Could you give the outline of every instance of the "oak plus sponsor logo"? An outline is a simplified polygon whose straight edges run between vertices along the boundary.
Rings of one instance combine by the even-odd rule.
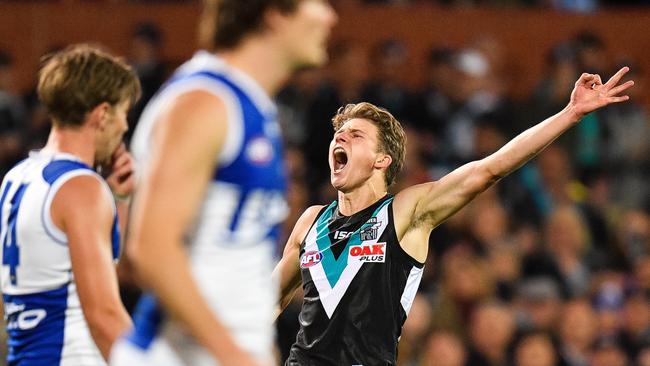
[[[366,244],[358,245],[350,247],[349,256],[356,259],[361,262],[384,263],[385,261],[385,257],[386,243],[376,243],[374,244]]]
[[[300,262],[300,267],[304,269],[307,268],[311,267],[321,262],[321,261],[323,257],[321,253],[317,251],[309,251],[304,253],[301,257]]]

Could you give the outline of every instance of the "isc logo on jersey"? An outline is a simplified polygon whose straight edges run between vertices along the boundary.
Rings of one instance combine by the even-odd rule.
[[[309,251],[304,253],[301,257],[300,262],[300,267],[304,269],[304,268],[308,268],[317,264],[321,262],[322,258],[322,254],[320,252],[314,251]]]
[[[384,263],[385,261],[385,255],[386,243],[376,243],[374,244],[370,244],[351,246],[349,252],[349,256],[356,259],[361,262]]]

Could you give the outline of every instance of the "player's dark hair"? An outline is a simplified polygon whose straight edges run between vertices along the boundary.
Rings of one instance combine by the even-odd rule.
[[[62,51],[44,56],[39,74],[37,91],[40,99],[47,109],[56,124],[62,125],[77,126],[81,125],[89,113],[100,104],[105,102],[114,107],[123,102],[129,101],[132,105],[139,98],[141,91],[139,80],[133,70],[123,61],[96,47],[84,44],[69,46]]]
[[[389,112],[370,103],[364,102],[355,104],[349,104],[340,108],[332,120],[332,124],[335,131],[339,130],[347,121],[356,118],[360,118],[368,120],[374,124],[378,130],[379,151],[392,157],[392,161],[386,171],[385,176],[386,185],[391,186],[404,165],[406,135],[399,121]]]
[[[200,27],[200,40],[203,46],[211,50],[231,49],[239,45],[244,38],[264,28],[264,16],[267,10],[275,9],[283,13],[289,13],[295,10],[300,0],[203,0],[204,6]]]

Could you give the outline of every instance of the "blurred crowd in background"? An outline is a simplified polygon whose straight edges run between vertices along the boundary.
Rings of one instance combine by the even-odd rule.
[[[583,31],[548,49],[545,70],[531,94],[514,98],[508,93],[507,52],[496,40],[485,36],[460,48],[433,48],[428,55],[426,77],[419,88],[408,87],[404,76],[410,50],[398,39],[383,40],[369,48],[341,39],[331,45],[331,61],[326,68],[301,71],[277,97],[280,123],[284,126],[291,212],[286,223],[287,234],[306,207],[335,200],[337,194],[330,185],[327,152],[332,133],[330,120],[338,108],[348,102],[368,101],[388,109],[403,123],[408,135],[406,166],[394,190],[437,179],[464,163],[491,154],[518,133],[565,107],[574,83],[581,72],[599,73],[605,79],[624,63],[632,68],[627,77],[637,83],[629,92],[631,100],[591,114],[538,157],[488,191],[431,233],[426,272],[399,343],[399,365],[442,365],[599,366],[650,365],[650,116],[634,97],[646,91],[646,74],[631,61],[609,54],[606,44],[594,33]],[[12,84],[12,73],[18,66],[10,53],[0,50],[0,176],[32,149],[42,147],[49,132],[49,121],[33,90],[21,96]],[[129,114],[131,132],[146,102],[177,65],[161,58],[165,33],[153,23],[141,23],[133,30],[128,58],[142,80],[143,98]],[[301,299],[299,294],[278,321],[280,351],[285,356],[298,328],[297,317]],[[138,292],[126,281],[125,302],[130,306]],[[505,1],[438,1],[444,3],[516,3]],[[517,3],[562,3],[558,1],[518,1]],[[380,1],[400,4],[407,1]]]

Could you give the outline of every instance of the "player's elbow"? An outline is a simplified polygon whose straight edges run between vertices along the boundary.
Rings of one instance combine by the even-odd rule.
[[[466,192],[473,197],[483,192],[495,184],[501,177],[490,169],[489,165],[482,160],[471,163],[470,169],[471,170],[464,184]]]
[[[151,239],[140,235],[130,238],[127,248],[127,255],[128,259],[135,269],[138,276],[146,280],[149,273],[157,270],[156,265],[156,257],[155,253],[148,249]]]

